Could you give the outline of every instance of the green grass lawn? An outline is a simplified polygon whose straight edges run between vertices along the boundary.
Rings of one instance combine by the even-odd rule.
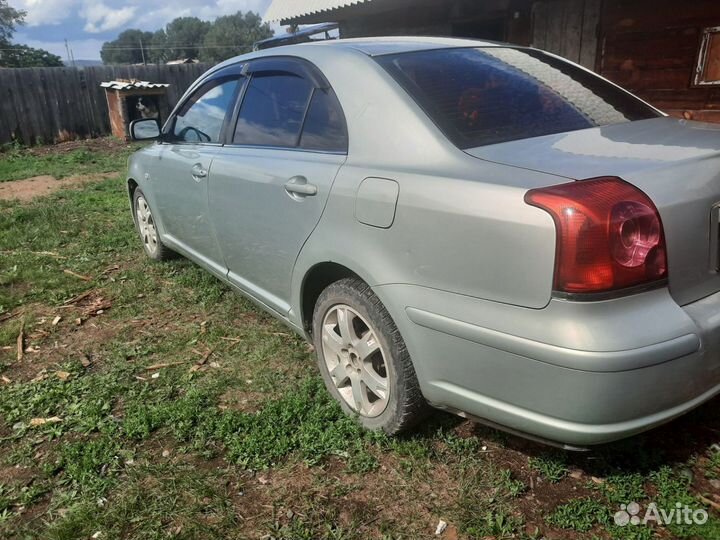
[[[394,439],[363,431],[332,402],[317,375],[313,353],[306,343],[186,259],[156,265],[146,260],[133,229],[121,172],[118,176],[27,203],[0,203],[0,413],[0,538],[222,539],[269,538],[306,539],[432,539],[440,518],[450,524],[441,538],[534,538],[581,539],[720,538],[720,517],[714,506],[720,498],[720,415],[716,401],[658,431],[582,454],[564,453],[437,412],[413,434]],[[10,165],[0,153],[0,178],[8,181],[38,174],[69,175],[122,169],[128,150],[121,148],[75,167],[69,153],[14,150]],[[673,509],[676,502],[710,511],[706,525],[615,526],[612,515],[631,501]],[[23,344],[22,360],[17,357],[18,336]]]
[[[14,146],[8,146],[0,150],[0,182],[33,177],[43,175],[49,175],[58,179],[66,177],[91,173],[101,173],[118,171],[125,167],[127,158],[137,145],[133,143],[127,144],[112,138],[105,138],[88,141],[65,143],[60,145],[61,153],[50,150],[46,152],[47,147],[38,147],[30,150]]]

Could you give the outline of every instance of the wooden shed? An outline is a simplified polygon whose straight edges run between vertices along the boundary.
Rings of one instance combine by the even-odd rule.
[[[692,119],[720,122],[720,0],[535,0],[318,0],[303,3],[292,0],[273,0],[265,19],[286,24],[338,22],[341,37],[389,35],[436,35],[479,38],[533,46],[551,51],[588,67],[639,95],[670,114]]]
[[[122,139],[129,139],[129,126],[132,121],[143,118],[156,118],[159,122],[170,112],[166,94],[169,84],[134,80],[113,80],[115,81],[102,82],[100,86],[105,89],[112,135]]]

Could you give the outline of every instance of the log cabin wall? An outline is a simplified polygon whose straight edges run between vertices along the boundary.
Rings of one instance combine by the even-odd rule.
[[[601,0],[541,0],[534,2],[532,10],[532,46],[554,53],[578,63],[590,69],[595,69],[598,46],[598,32],[601,9]]]
[[[385,0],[351,5],[338,10],[334,18],[340,25],[340,35],[345,38],[386,35],[429,35],[450,36],[513,42],[525,44],[529,43],[530,26],[530,7],[532,0],[434,0]]]
[[[553,52],[596,71],[672,115],[693,119],[720,122],[720,84],[700,86],[695,84],[696,67],[704,29],[720,26],[720,0],[557,0],[382,0],[349,5],[335,11],[332,17],[340,23],[341,36],[350,37],[395,34],[444,35],[506,41],[523,45],[530,45]],[[711,73],[720,73],[720,32],[711,45]],[[301,22],[320,22],[329,16],[324,13]]]
[[[689,0],[682,2],[675,0],[604,0],[601,18],[600,52],[596,68],[601,74],[635,93],[669,114],[690,119],[720,122],[720,86],[694,86],[695,70],[704,28],[720,26],[720,0]]]

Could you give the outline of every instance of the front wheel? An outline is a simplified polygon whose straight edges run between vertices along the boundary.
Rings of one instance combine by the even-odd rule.
[[[391,435],[401,432],[418,422],[424,415],[427,405],[421,393],[415,372],[404,342],[390,315],[370,287],[359,279],[349,278],[334,282],[324,290],[317,301],[313,316],[313,338],[321,374],[328,389],[346,412],[357,416],[362,424],[369,429],[381,429]]]
[[[133,195],[133,211],[135,220],[135,224],[146,253],[151,259],[158,261],[168,260],[175,257],[175,253],[163,244],[159,236],[152,211],[143,193],[140,189],[136,189]]]

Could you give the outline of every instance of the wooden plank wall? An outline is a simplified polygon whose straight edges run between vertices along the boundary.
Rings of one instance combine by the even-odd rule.
[[[600,18],[601,0],[542,0],[534,2],[532,11],[533,27],[532,46],[549,51],[571,60],[591,69],[595,68],[598,40],[598,27]]]
[[[720,87],[693,87],[692,81],[703,28],[707,27],[720,26],[720,0],[687,0],[681,3],[674,0],[605,0],[601,22],[602,34],[602,52],[599,64],[600,73],[635,93],[670,114],[698,120],[720,121]]]
[[[111,132],[105,92],[99,83],[116,79],[136,79],[170,84],[167,94],[169,108],[174,105],[193,81],[211,66],[206,64],[182,64],[177,65],[123,66],[100,66],[81,69],[68,67],[44,68],[0,69],[0,144],[16,140],[26,144],[48,143],[74,139],[106,135]]]

